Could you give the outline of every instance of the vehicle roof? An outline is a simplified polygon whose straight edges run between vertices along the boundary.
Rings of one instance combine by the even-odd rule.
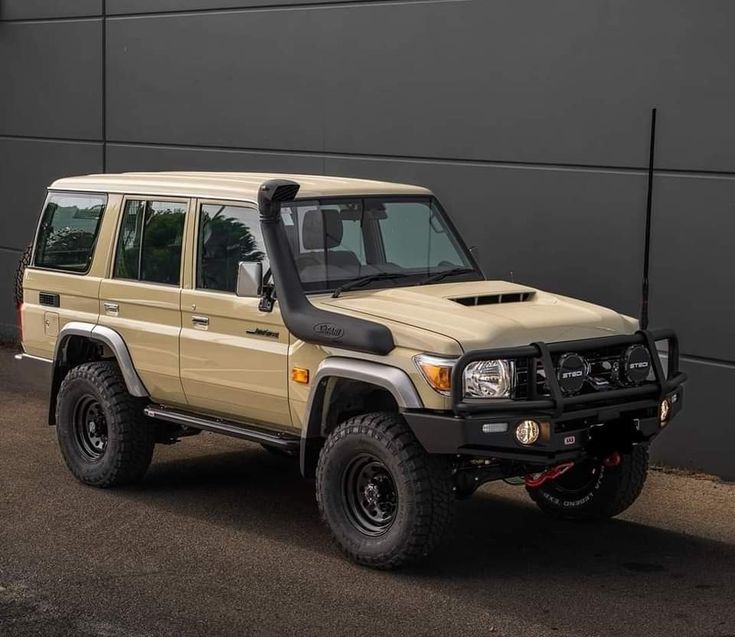
[[[424,195],[431,194],[428,189],[418,186],[369,180],[329,176],[268,173],[213,172],[131,172],[115,174],[97,174],[57,179],[48,189],[55,190],[93,191],[94,192],[207,198],[256,202],[258,189],[268,179],[289,179],[301,184],[298,199],[339,196],[386,195]]]

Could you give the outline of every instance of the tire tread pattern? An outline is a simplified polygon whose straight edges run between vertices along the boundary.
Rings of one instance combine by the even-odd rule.
[[[24,250],[19,260],[15,275],[14,295],[16,307],[20,307],[24,300],[24,295],[23,280],[25,271],[30,263],[32,254],[33,244],[29,244]]]

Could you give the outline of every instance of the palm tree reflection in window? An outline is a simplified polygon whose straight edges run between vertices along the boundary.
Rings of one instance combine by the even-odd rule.
[[[197,270],[197,286],[201,288],[232,292],[236,289],[238,266],[239,262],[257,262],[265,260],[265,255],[258,240],[252,230],[258,228],[257,214],[253,209],[231,206],[203,205],[201,209],[199,236],[199,266]]]

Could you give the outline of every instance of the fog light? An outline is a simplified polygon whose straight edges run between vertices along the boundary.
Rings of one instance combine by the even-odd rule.
[[[538,440],[540,433],[540,424],[533,420],[525,420],[518,424],[515,431],[515,435],[519,443],[526,445],[530,445],[534,443]]]
[[[662,426],[666,425],[671,413],[671,403],[668,398],[663,400],[660,404],[659,411],[659,419]]]

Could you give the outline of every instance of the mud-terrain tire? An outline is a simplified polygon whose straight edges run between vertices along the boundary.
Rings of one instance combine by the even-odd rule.
[[[15,275],[14,295],[16,307],[20,307],[22,305],[24,296],[23,289],[23,279],[25,271],[31,261],[33,245],[29,244],[23,252],[19,260]]]
[[[401,416],[395,413],[377,412],[350,418],[337,427],[328,437],[321,451],[316,474],[316,494],[321,515],[336,543],[349,558],[360,564],[381,569],[392,569],[425,557],[441,543],[452,525],[455,501],[449,464],[445,457],[429,455],[418,442]]]
[[[600,520],[616,516],[631,506],[641,493],[647,476],[648,464],[648,451],[645,446],[634,446],[631,453],[622,454],[620,464],[610,467],[600,463],[578,465],[559,477],[536,488],[527,488],[529,494],[543,512],[558,518],[573,520]]]
[[[62,456],[73,475],[82,483],[101,488],[120,486],[135,482],[142,478],[151,461],[154,445],[155,428],[144,418],[142,402],[129,394],[117,364],[113,361],[86,362],[70,370],[60,386],[56,408],[57,436]]]

